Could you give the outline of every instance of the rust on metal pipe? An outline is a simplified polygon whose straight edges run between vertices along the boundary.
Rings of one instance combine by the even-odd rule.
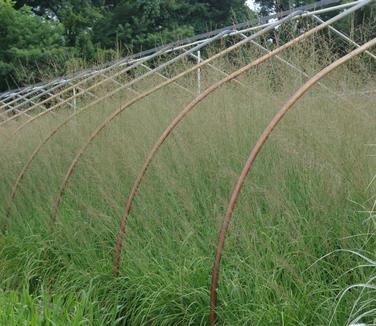
[[[113,275],[117,276],[119,273],[120,258],[122,249],[122,245],[127,221],[132,205],[134,199],[137,193],[140,184],[150,164],[160,147],[173,130],[180,122],[196,105],[221,86],[258,65],[275,56],[285,49],[306,38],[329,25],[331,23],[345,16],[345,12],[334,17],[325,24],[320,25],[312,29],[290,41],[247,65],[232,73],[210,87],[204,92],[198,96],[186,107],[181,112],[171,123],[165,130],[150,152],[132,186],[120,224],[116,239],[115,247],[114,260]],[[357,9],[353,9],[350,12]]]
[[[347,62],[354,57],[372,46],[376,45],[376,38],[337,60],[322,70],[304,84],[286,103],[277,113],[265,129],[252,150],[233,189],[221,227],[212,272],[210,308],[210,324],[215,326],[216,317],[215,310],[217,299],[217,292],[219,277],[220,264],[223,252],[226,236],[237,201],[239,195],[245,180],[257,156],[273,130],[293,105],[313,86],[321,79],[339,66]]]
[[[99,133],[109,125],[113,119],[119,115],[126,109],[135,103],[151,94],[172,83],[191,72],[192,72],[231,51],[252,39],[257,37],[265,33],[276,26],[281,24],[302,13],[300,12],[296,12],[271,25],[260,31],[230,47],[222,51],[194,66],[188,69],[174,77],[160,84],[131,100],[107,117],[103,123],[92,133],[87,141],[82,148],[80,148],[68,169],[61,184],[53,206],[50,218],[50,230],[52,230],[55,223],[58,209],[60,205],[62,196],[65,190],[66,185],[70,178],[78,162],[89,146],[92,141],[97,137]]]

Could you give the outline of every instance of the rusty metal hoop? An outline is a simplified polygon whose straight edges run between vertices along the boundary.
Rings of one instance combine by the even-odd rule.
[[[210,324],[215,326],[216,320],[215,308],[217,300],[217,292],[219,277],[220,264],[223,252],[226,236],[237,201],[239,195],[245,180],[257,156],[273,130],[293,105],[313,86],[321,79],[339,66],[347,62],[354,57],[358,55],[376,44],[376,38],[375,38],[360,47],[337,60],[322,70],[304,84],[286,103],[276,114],[266,128],[258,140],[251,152],[235,185],[228,204],[221,228],[212,271],[210,306]]]

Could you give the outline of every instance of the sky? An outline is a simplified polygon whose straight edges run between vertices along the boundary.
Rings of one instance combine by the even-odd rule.
[[[253,11],[255,9],[254,2],[254,0],[247,0],[247,4]]]

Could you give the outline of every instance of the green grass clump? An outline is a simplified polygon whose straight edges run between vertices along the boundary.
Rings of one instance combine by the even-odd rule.
[[[239,79],[246,86],[230,83],[208,97],[182,122],[163,146],[146,174],[129,217],[119,278],[112,278],[114,243],[119,223],[130,188],[148,152],[171,120],[195,96],[173,85],[140,101],[114,121],[91,145],[80,161],[69,182],[57,218],[57,225],[52,235],[48,229],[51,207],[63,177],[73,157],[99,123],[131,95],[128,91],[111,98],[74,119],[46,144],[28,171],[12,205],[8,232],[0,236],[0,324],[9,325],[93,325],[199,325],[208,323],[210,277],[219,228],[234,183],[252,147],[268,122],[305,79],[277,61],[271,61]],[[362,258],[340,250],[349,249],[374,257],[375,242],[373,221],[366,212],[372,207],[376,185],[370,182],[375,172],[375,162],[366,144],[374,143],[376,132],[375,94],[358,91],[375,88],[370,67],[361,56],[322,81],[332,92],[317,85],[297,103],[275,131],[258,158],[241,194],[228,235],[222,262],[217,311],[219,325],[345,325],[360,290],[349,291],[339,299],[341,292],[352,284],[368,282],[375,269],[353,268],[362,263]],[[37,145],[68,113],[62,108],[56,116],[49,115],[30,124],[9,142],[5,136],[0,139],[0,207],[5,207],[13,184],[24,163]],[[203,71],[203,88],[222,77],[206,67]],[[138,90],[146,89],[161,81],[156,77],[138,84]],[[7,136],[21,122],[16,120],[0,131]],[[183,84],[194,92],[196,87],[193,75]],[[324,63],[312,57],[306,65],[320,68]],[[216,64],[230,71],[237,68],[223,60]],[[307,54],[305,45],[295,51]]]

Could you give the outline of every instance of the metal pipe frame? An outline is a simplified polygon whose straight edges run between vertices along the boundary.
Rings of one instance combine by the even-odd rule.
[[[70,79],[62,79],[60,83],[66,84],[70,82],[71,86],[44,100],[36,105],[32,107],[27,109],[27,111],[33,110],[39,105],[43,104],[69,91],[73,90],[74,87],[78,87],[79,85],[84,84],[90,80],[100,76],[107,76],[104,80],[96,83],[84,91],[87,92],[92,89],[98,86],[106,81],[112,81],[110,79],[129,71],[130,66],[132,69],[143,62],[150,60],[157,56],[167,53],[166,51],[169,51],[171,46],[167,45],[159,51],[152,54],[130,62],[126,58],[120,61],[115,64],[105,68],[99,70],[87,72],[79,75],[75,78],[80,80],[76,84],[72,84],[74,80]],[[104,74],[104,73],[113,69],[123,66],[123,65],[127,65],[127,67],[119,72],[115,73],[111,78]],[[48,92],[56,89],[62,85],[59,84],[49,90],[46,90],[44,94]],[[73,96],[66,100],[73,100]],[[14,119],[18,116],[13,116],[10,120]],[[85,94],[82,91],[81,95]],[[55,106],[61,105],[60,103]]]
[[[74,86],[74,81],[78,79],[95,77],[101,75],[106,76],[101,69],[90,73],[82,74],[71,79],[62,79],[58,81],[54,80],[44,85],[35,86],[33,89],[32,86],[28,87],[29,92],[24,96],[28,96],[43,89],[43,92],[34,96],[32,99],[35,100],[39,98],[44,95],[48,94],[54,90],[55,90],[62,86],[69,84],[73,87],[79,88],[79,85]],[[144,59],[142,58],[139,59],[131,60],[127,61],[124,59],[110,67],[111,69],[119,66],[129,65]],[[4,103],[4,105],[0,107],[2,109],[20,100],[17,98],[8,103]],[[204,41],[198,41],[193,44],[189,44],[176,48],[177,49],[185,48],[192,45],[201,43]],[[169,49],[165,51],[165,54],[169,53],[176,49]],[[24,102],[19,104],[14,108],[17,108],[25,104]],[[19,90],[21,92],[25,92],[27,88]],[[55,87],[50,88],[48,87],[52,85]],[[8,111],[12,111],[12,106]],[[89,92],[90,95],[94,93]],[[95,76],[92,74],[95,73]],[[1,114],[5,114],[4,113],[0,113]]]
[[[22,101],[22,103],[29,103],[27,102],[34,104],[32,100],[33,99],[29,99],[24,95],[20,92],[21,93],[15,93],[14,98],[15,96],[15,99],[9,102],[2,102],[4,103],[3,108],[10,108],[5,111],[0,113],[0,115],[5,115],[10,112],[17,110],[17,107],[13,107],[9,104],[19,101]]]
[[[19,94],[24,95],[26,96],[31,93],[34,93],[38,92],[38,88],[36,87],[34,88],[30,87],[29,89],[25,89],[19,92],[16,93]],[[14,103],[20,101],[20,99],[19,98],[15,98],[15,99],[8,102],[1,102],[4,104],[0,106],[0,110],[4,109],[11,106]],[[7,100],[13,97],[4,97],[4,100]],[[0,113],[0,114],[4,114],[2,113]]]
[[[84,84],[93,79],[100,76],[105,70],[101,70],[85,79],[80,80],[76,84],[69,86],[63,90],[52,96],[40,102],[36,105],[30,107],[23,111],[28,112],[37,108],[38,106],[46,103],[69,91],[72,91],[76,87],[80,85]],[[103,79],[100,81],[95,83],[91,86],[86,89],[85,92],[93,89],[107,81],[110,81],[110,79],[124,73],[135,67],[140,64],[141,61],[137,63],[127,67],[119,72],[115,73],[111,78],[110,77]],[[51,108],[56,108],[70,101],[79,96],[79,94],[76,94],[57,104]],[[0,123],[0,126],[18,117],[18,115],[15,115],[10,118],[4,122]],[[157,56],[163,53],[163,49],[161,51],[154,54],[153,56]],[[111,66],[105,71],[116,68],[118,66]],[[143,58],[144,61],[148,60],[151,56],[149,57]]]
[[[329,9],[332,9],[332,8],[329,8]],[[241,42],[240,42],[241,43]],[[207,60],[206,60],[207,61]],[[207,63],[207,62],[206,62]]]
[[[96,71],[91,70],[87,70],[76,75],[78,76],[73,76],[71,81],[76,78],[86,78],[85,80],[89,78],[93,78],[102,71],[106,71],[115,67],[127,64],[133,60],[128,57],[114,63],[110,66],[100,69]],[[330,11],[348,7],[356,3],[356,1],[324,9],[314,11],[311,13],[306,13],[305,15],[317,14]],[[174,43],[166,46],[171,48],[166,50],[165,53],[189,46],[203,41],[199,37],[199,41],[188,43],[178,46]],[[310,9],[337,2],[339,1],[322,1],[313,5],[303,6],[299,8],[305,9],[303,8]],[[269,23],[266,24],[244,29],[239,31],[243,33],[271,24]],[[66,82],[66,79],[57,79],[47,83],[47,85],[59,82]],[[272,16],[262,17],[258,21],[265,21],[272,18],[277,16],[273,15]],[[147,55],[155,50],[162,49],[161,47],[146,51],[142,52]],[[251,23],[247,22],[248,23],[238,24],[234,26],[236,28],[249,25]],[[291,11],[288,11],[277,15],[278,17],[282,17],[289,12],[291,13]],[[55,97],[46,99],[41,103],[43,103],[51,100]],[[51,91],[54,90],[60,86],[58,85],[49,90]],[[239,32],[236,31],[230,34],[231,36],[235,35]],[[36,95],[33,99],[34,101],[41,96]],[[69,87],[63,92],[67,92],[71,89]],[[132,57],[140,57],[140,55],[138,54]],[[81,95],[85,94],[82,91],[80,94]],[[186,42],[192,39],[186,39]],[[14,115],[11,119],[15,119]],[[232,29],[232,26],[227,27]],[[214,31],[210,33],[213,35]],[[21,105],[26,103],[21,103]],[[224,29],[219,30],[223,31]],[[15,107],[18,108],[19,106]]]
[[[35,93],[37,93],[44,89],[57,84],[56,81],[52,81],[48,83],[45,83],[47,84],[41,86],[41,85],[30,86],[25,88],[20,89],[17,93],[17,91],[14,92],[25,96],[29,96]],[[8,105],[15,104],[13,103],[20,101],[17,98],[7,103],[7,105]],[[5,106],[0,106],[0,109],[3,109],[4,107]]]
[[[74,79],[80,79],[77,84],[73,84],[73,79],[62,79],[57,85],[50,89],[47,89],[42,93],[32,98],[37,99],[53,90],[57,89],[62,85],[69,83],[71,86],[55,95],[60,95],[73,89],[73,87],[77,87],[82,84],[93,78],[97,77],[101,75],[106,77],[109,81],[114,81],[103,73],[109,70],[126,65],[129,66],[129,64],[139,63],[140,61],[145,62],[145,59],[149,60],[155,57],[155,53],[138,59],[132,60],[127,61],[127,58],[122,60],[111,66],[100,70],[88,72],[85,74],[81,74]],[[184,49],[193,45],[200,44],[204,44],[211,39],[202,40],[188,44],[183,45],[175,48],[170,48],[170,45],[168,45],[157,55],[167,54],[173,51]],[[33,107],[26,110],[32,110],[39,105],[49,101],[57,97],[54,95]],[[55,85],[57,81],[53,81],[45,86],[51,85]],[[26,103],[22,103],[13,108],[18,108]],[[107,79],[96,84],[97,86],[101,83],[107,80]],[[39,90],[44,86],[37,86]],[[9,120],[15,119],[17,117],[13,117]],[[258,29],[259,25],[253,28]],[[126,71],[122,71],[118,75],[123,73]],[[220,35],[224,35],[223,31]],[[83,91],[88,92],[88,89]],[[8,110],[12,112],[12,109]],[[80,93],[83,95],[83,92]]]
[[[157,72],[170,65],[178,61],[188,55],[189,53],[194,52],[203,47],[208,45],[222,37],[222,35],[228,33],[228,31],[224,31],[224,32],[213,37],[213,38],[194,47],[185,53],[179,55],[148,72],[132,80],[126,84],[120,87],[117,91],[126,87],[128,87],[141,80],[151,75],[155,72]],[[31,119],[20,125],[13,133],[17,133],[27,125],[35,120],[65,103],[72,100],[74,96],[72,96],[62,102],[35,116]],[[111,78],[115,77],[123,73],[139,66],[143,63],[163,53],[158,53],[143,59],[124,69],[120,72],[115,74]],[[100,84],[104,82],[103,80],[93,85],[86,90],[89,90],[96,88]],[[4,122],[0,123],[0,127],[1,126]],[[75,96],[76,98],[79,94],[76,94]],[[58,93],[54,96],[59,95]],[[15,116],[11,117],[14,118]],[[9,121],[10,119],[6,120]]]
[[[229,26],[209,32],[190,37],[176,42],[170,43],[171,47],[177,48],[178,46],[203,40],[211,37],[225,30],[234,28],[238,30],[243,28],[243,32],[252,25],[260,25],[272,19],[278,18],[282,18],[297,10],[313,11],[317,12],[319,11],[315,9],[340,2],[340,0],[321,0],[311,4],[292,9],[282,12],[262,17],[246,22]],[[160,46],[132,55],[128,56],[120,60],[111,62],[103,66],[106,67],[125,62],[131,62],[140,58],[161,50],[164,46]],[[0,93],[0,99],[11,93],[38,86],[42,86],[48,82],[40,83],[33,86],[28,86],[11,91],[7,91],[3,93]],[[87,69],[73,75],[72,78],[74,78],[78,75],[90,74],[94,69]],[[330,7],[328,9],[334,8],[338,9],[353,5],[355,1],[349,3]],[[59,82],[62,78],[57,78],[49,82]]]
[[[82,73],[70,78],[60,78],[56,80],[53,80],[47,83],[43,84],[39,84],[34,87],[30,90],[29,90],[27,94],[29,95],[33,92],[34,88],[36,91],[42,91],[41,93],[34,96],[31,98],[34,100],[38,99],[44,95],[46,95],[48,91],[53,91],[76,81],[77,80],[82,80],[83,78],[87,78],[88,76]],[[17,108],[23,105],[23,103],[19,103],[16,107]],[[21,89],[21,92],[26,89],[25,87],[25,89]],[[1,110],[4,107],[0,107]]]
[[[353,45],[358,48],[360,48],[360,45],[354,41],[349,37],[345,34],[337,29],[331,26],[330,25],[329,29],[338,35],[349,43]],[[363,52],[365,53],[373,59],[376,60],[376,56],[371,52],[367,50]],[[313,18],[320,23],[323,23],[326,22],[319,17],[315,15],[312,15]]]
[[[193,95],[194,93],[192,91],[176,82],[172,82],[174,83],[172,85],[176,86],[176,87],[181,89]],[[155,72],[157,76],[158,76],[165,80],[169,80],[169,78],[162,74],[158,72]],[[147,70],[150,71],[154,70],[153,69],[144,64],[140,65]],[[192,54],[193,53],[189,54],[192,55]]]
[[[210,63],[206,65],[215,71],[223,75],[224,76],[228,76],[229,74]],[[233,80],[233,81],[244,88],[248,89],[248,86],[246,85],[240,81],[236,79]],[[197,56],[192,53],[193,54],[190,54],[191,57],[197,60],[198,58]],[[253,42],[252,40],[249,42]]]

